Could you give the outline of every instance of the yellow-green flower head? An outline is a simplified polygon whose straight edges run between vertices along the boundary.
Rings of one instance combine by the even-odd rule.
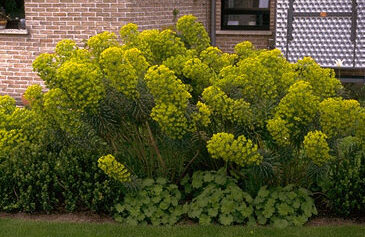
[[[145,76],[147,86],[154,99],[156,106],[152,109],[151,118],[158,122],[162,131],[172,138],[181,138],[185,133],[189,131],[189,127],[187,119],[185,115],[188,104],[191,97],[186,85],[181,82],[170,69],[163,65],[159,66],[154,66],[150,68]]]
[[[58,88],[52,89],[45,93],[43,99],[44,97],[44,108],[46,113],[59,125],[61,129],[72,134],[78,133],[78,129],[81,125],[80,117],[82,113],[82,110],[76,109],[74,104],[64,91]]]
[[[109,48],[111,47],[118,46],[119,44],[117,40],[117,36],[114,33],[106,31],[105,32],[98,34],[90,38],[87,42],[87,46],[90,50],[93,56],[98,59],[100,55],[104,50]]]
[[[347,136],[354,135],[356,130],[358,121],[360,117],[361,109],[359,102],[355,100],[344,100],[341,98],[328,98],[323,101],[319,104],[320,118],[320,124],[324,132],[330,137],[343,136]]]
[[[104,97],[104,86],[102,82],[102,75],[101,71],[97,68],[91,65],[77,62],[77,61],[72,60],[64,62],[62,65],[57,71],[57,76],[61,83],[63,88],[67,91],[67,93],[72,101],[81,109],[90,108],[95,108],[98,104],[100,100]]]
[[[177,37],[176,33],[168,29],[166,30],[160,31],[156,29],[150,30],[145,30],[137,35],[137,38],[133,44],[128,44],[127,48],[135,47],[139,49],[144,55],[148,62],[152,65],[161,64],[162,62],[170,57],[173,57],[177,55],[184,55],[188,52],[184,44],[179,37]]]
[[[362,140],[363,144],[365,144],[365,108],[362,108],[362,110],[359,114],[359,116],[358,120],[356,124],[356,131],[355,133],[358,138]],[[364,146],[365,148],[365,145]]]
[[[159,125],[162,131],[167,135],[172,138],[176,138],[181,139],[183,135],[189,132],[189,126],[188,121],[183,110],[177,107],[173,104],[166,103],[162,103],[156,105],[152,110],[151,114],[151,118],[156,121]]]
[[[40,85],[36,84],[28,87],[24,94],[24,98],[28,101],[30,105],[33,109],[38,106],[39,107],[41,106],[43,102],[42,103],[43,95],[42,88]]]
[[[287,123],[288,122],[279,117],[275,117],[277,118],[271,119],[267,122],[267,128],[273,138],[278,144],[283,145],[289,145],[291,140],[290,131],[288,128]]]
[[[214,72],[218,74],[222,68],[233,64],[236,58],[236,55],[234,54],[223,53],[221,50],[216,47],[211,46],[204,50],[200,53],[200,57],[201,61],[213,69]]]
[[[178,19],[176,26],[177,32],[180,34],[183,40],[189,47],[189,48],[196,49],[199,53],[208,47],[209,47],[210,41],[210,39],[207,32],[202,24],[198,22],[196,17],[191,15],[186,15]]]
[[[208,106],[203,103],[199,101],[198,101],[196,106],[198,111],[193,113],[192,115],[191,115],[194,126],[196,127],[196,125],[200,125],[203,127],[208,127],[208,126],[211,122],[210,118],[211,114],[211,112]]]
[[[261,51],[256,58],[261,65],[265,67],[265,68],[273,79],[274,80],[276,89],[278,94],[281,95],[287,92],[288,88],[294,83],[295,78],[295,74],[287,75],[283,78],[283,75],[292,71],[292,67],[290,63],[285,59],[280,50],[274,49],[275,50]]]
[[[147,70],[150,65],[147,61],[143,54],[139,49],[135,48],[130,48],[132,49],[125,50],[124,54],[124,58],[126,62],[133,66],[139,76],[139,77],[143,77]]]
[[[242,90],[243,98],[247,101],[251,103],[258,100],[273,100],[277,97],[276,84],[272,76],[266,68],[260,62],[257,58],[248,58],[237,63],[239,74],[243,75],[244,80],[244,84],[242,86]]]
[[[342,88],[341,82],[335,77],[335,73],[333,69],[329,69],[321,68],[311,57],[306,57],[300,60],[295,64],[294,69],[297,73],[298,80],[302,80],[310,83],[312,87],[314,94],[322,98],[332,97],[337,95],[338,91]]]
[[[301,126],[305,126],[309,124],[314,120],[318,110],[319,101],[319,97],[313,94],[312,86],[307,82],[302,81],[298,81],[289,88],[288,92],[284,98],[283,97],[276,109],[275,118],[279,117],[286,120],[289,128]]]
[[[183,70],[185,66],[185,63],[192,59],[193,59],[193,55],[189,54],[185,54],[187,55],[176,55],[165,60],[162,64],[164,65],[174,72],[176,76],[181,77],[183,74]]]
[[[62,61],[66,60],[74,56],[75,51],[77,48],[75,41],[69,39],[65,39],[58,42],[55,49],[56,54],[62,59]]]
[[[239,59],[244,59],[250,57],[256,56],[257,54],[257,52],[253,44],[249,41],[243,41],[245,42],[238,43],[234,48],[234,52],[238,55]]]
[[[233,134],[225,133],[218,133],[213,135],[213,137],[208,141],[207,146],[208,151],[212,157],[212,158],[217,159],[222,159],[226,161],[231,161],[243,167],[247,165],[257,165],[261,163],[263,158],[259,153],[257,145],[253,144],[252,140],[248,139],[242,135],[235,139]]]
[[[182,70],[184,76],[189,79],[189,81],[191,84],[196,95],[200,95],[205,88],[209,86],[214,75],[213,71],[211,70],[207,64],[203,63],[200,59],[196,58],[189,60],[185,62],[184,66],[183,71]]]
[[[138,31],[138,27],[137,25],[132,23],[129,23],[127,24],[121,28],[119,33],[123,43],[132,47],[135,47],[137,44],[139,32]]]
[[[98,159],[98,167],[104,171],[108,176],[120,182],[130,182],[131,180],[131,175],[127,168],[116,160],[115,157],[109,154],[110,155],[103,156]]]
[[[129,57],[133,55],[138,56],[139,51],[133,50],[128,50],[128,61],[125,57],[125,51],[118,47],[110,47],[103,52],[100,56],[100,63],[106,76],[110,83],[110,85],[125,95],[130,98],[138,98],[139,94],[137,89],[138,79],[137,71],[129,61],[129,60],[133,60]],[[136,61],[141,61],[147,63],[141,58],[137,57],[133,64],[139,63]],[[141,64],[139,70],[144,69],[148,64]],[[138,72],[143,73],[143,70]]]
[[[202,97],[205,102],[213,112],[222,116],[226,120],[239,123],[239,124],[250,123],[252,118],[252,112],[250,108],[250,104],[243,100],[244,99],[239,99],[235,100],[230,98],[219,88],[214,86],[210,86],[203,91]]]
[[[168,103],[173,104],[177,107],[182,109],[186,109],[189,100],[191,96],[187,89],[187,86],[180,81],[170,69],[163,65],[159,66],[154,66],[150,67],[145,77],[146,83],[147,81],[147,86],[154,98],[156,104],[161,104]]]
[[[320,166],[324,164],[329,161],[331,157],[329,154],[330,149],[326,140],[327,136],[323,133],[320,131],[312,131],[314,132],[309,132],[305,137],[303,143],[303,147],[305,155],[315,164]]]
[[[15,99],[11,97],[8,95],[3,95],[5,96],[0,96],[0,114],[4,113],[5,114],[9,114],[13,113],[16,107],[16,103]]]
[[[54,88],[60,86],[60,84],[57,79],[56,76],[57,69],[58,63],[56,62],[55,55],[47,53],[43,53],[36,58],[33,63],[33,69],[49,88]]]

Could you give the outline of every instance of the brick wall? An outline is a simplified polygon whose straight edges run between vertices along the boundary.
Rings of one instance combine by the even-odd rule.
[[[269,39],[274,39],[275,25],[275,14],[276,0],[270,0],[270,31],[231,31],[221,30],[221,9],[222,5],[220,0],[217,0],[216,3],[217,14],[216,23],[217,34],[216,39],[216,45],[224,51],[229,52],[233,52],[233,47],[238,43],[244,41],[251,41],[256,47],[261,48],[268,48],[269,44]]]
[[[6,35],[0,34],[0,95],[8,94],[14,97],[19,104],[22,94],[28,86],[37,83],[42,84],[42,82],[32,70],[32,61],[41,53],[48,52],[52,52],[56,43],[60,40],[66,38],[72,39],[81,44],[83,41],[96,34],[107,30],[117,33],[120,27],[129,22],[133,22],[139,24],[141,29],[159,28],[174,24],[173,10],[176,9],[180,11],[177,17],[187,14],[193,14],[208,27],[209,9],[209,0],[94,0],[25,0],[25,8],[26,22],[29,33],[28,35]]]

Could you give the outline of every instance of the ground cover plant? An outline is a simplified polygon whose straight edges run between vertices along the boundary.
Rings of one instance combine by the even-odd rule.
[[[122,222],[149,224],[174,224],[180,220],[189,218],[202,224],[217,223],[224,225],[250,223],[293,225],[302,224],[316,212],[312,198],[319,198],[334,212],[350,215],[364,213],[365,204],[361,190],[365,190],[364,174],[365,110],[357,100],[342,98],[343,89],[333,70],[321,68],[311,57],[290,64],[278,50],[257,50],[249,41],[236,44],[233,53],[224,53],[219,49],[209,45],[209,37],[203,26],[192,16],[184,16],[178,20],[174,29],[138,31],[138,25],[128,24],[122,27],[118,38],[115,33],[105,32],[92,37],[82,46],[71,40],[61,40],[52,53],[41,54],[33,63],[34,69],[43,80],[48,90],[38,85],[30,86],[24,95],[25,108],[16,108],[14,99],[7,96],[0,96],[0,210],[15,211],[91,210],[114,214]],[[263,185],[268,187],[268,200],[262,199]],[[276,198],[281,195],[288,193],[289,199]],[[180,205],[186,205],[183,210],[175,210]],[[214,200],[207,202],[206,198],[214,196]]]

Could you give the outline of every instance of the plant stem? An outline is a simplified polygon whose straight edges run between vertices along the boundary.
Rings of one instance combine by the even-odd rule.
[[[148,121],[146,121],[146,123],[147,131],[148,131],[151,143],[151,144],[153,147],[161,165],[165,172],[167,172],[166,164],[165,163],[161,155],[154,138],[150,127]]]

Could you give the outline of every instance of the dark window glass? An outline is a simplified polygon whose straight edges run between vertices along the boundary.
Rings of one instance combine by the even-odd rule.
[[[237,30],[269,30],[270,26],[270,17],[269,0],[222,0],[222,29]]]
[[[20,25],[21,19],[25,19],[24,4],[24,0],[0,0],[0,21],[4,22],[5,19],[7,21],[6,28],[15,29],[21,28],[21,23]]]

